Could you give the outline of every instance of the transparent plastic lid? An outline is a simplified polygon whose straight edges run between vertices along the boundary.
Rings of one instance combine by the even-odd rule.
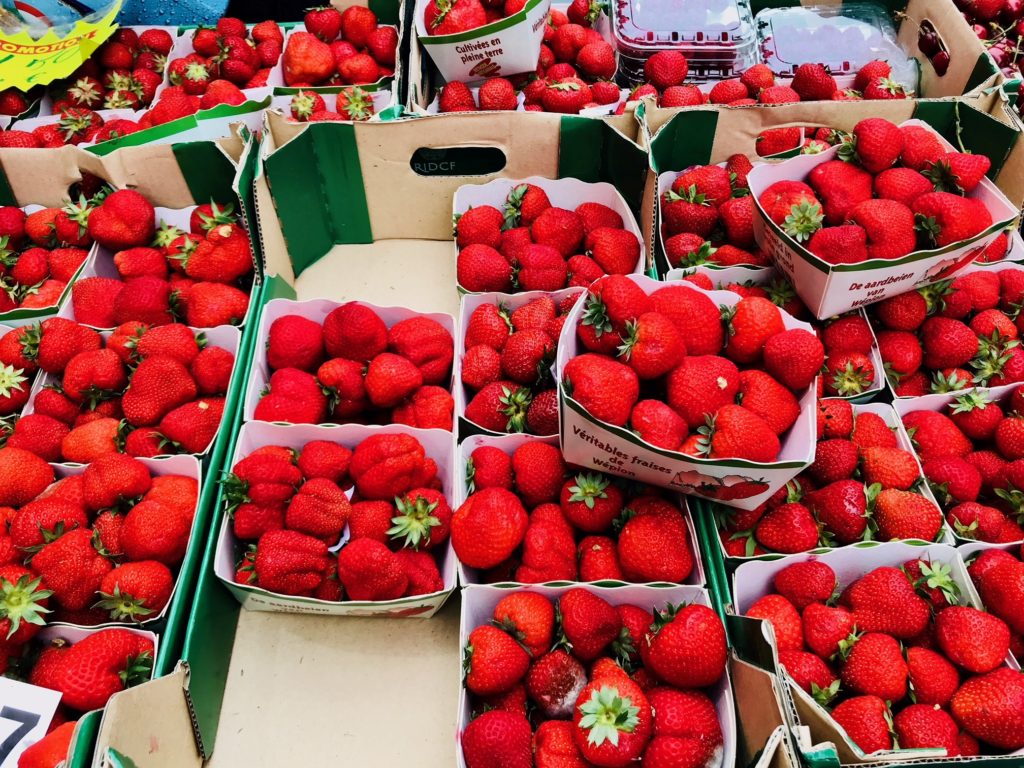
[[[688,50],[719,49],[724,53],[756,44],[752,15],[748,0],[612,0],[614,34],[620,51],[646,56],[659,50],[679,50],[685,54]]]
[[[790,76],[798,65],[805,63],[819,63],[825,65],[833,75],[855,74],[865,63],[877,59],[887,60],[894,69],[894,78],[906,83],[905,76],[916,82],[915,69],[896,40],[896,30],[893,22],[883,6],[868,2],[848,2],[841,5],[774,8],[761,11],[754,20],[761,58],[778,76]]]

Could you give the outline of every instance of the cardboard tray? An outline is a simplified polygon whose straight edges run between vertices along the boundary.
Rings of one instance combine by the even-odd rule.
[[[961,604],[982,608],[958,549],[942,544],[883,543],[870,542],[817,555],[809,554],[792,555],[780,560],[744,563],[733,576],[732,591],[736,613],[741,615],[759,598],[771,592],[771,581],[776,573],[792,563],[818,558],[833,568],[841,585],[847,585],[874,568],[890,565],[897,566],[911,559],[925,557],[932,561],[951,565],[951,577],[961,588]],[[791,724],[797,731],[797,746],[805,760],[813,764],[823,760],[832,765],[888,764],[893,765],[946,765],[963,764],[960,760],[936,763],[936,758],[944,758],[944,749],[895,750],[864,755],[820,705],[794,683],[787,680],[788,686],[783,687],[789,700],[787,708],[795,719]],[[1008,765],[1016,765],[1024,749],[1010,755],[988,756],[984,760],[1006,761]],[[762,630],[770,640],[778,669],[777,653],[774,648],[774,632],[769,622],[762,622]],[[1008,653],[1005,665],[1019,671],[1017,663]]]
[[[324,299],[315,299],[304,301],[295,301],[284,299],[273,299],[266,304],[260,317],[250,375],[246,391],[243,418],[247,421],[253,420],[256,407],[268,383],[272,373],[267,361],[266,348],[270,327],[276,319],[286,315],[296,314],[321,324],[329,313],[341,303]],[[371,308],[378,314],[389,328],[401,321],[421,314],[439,323],[451,334],[454,340],[456,336],[455,321],[451,315],[440,313],[421,313],[400,307],[383,307],[361,301],[359,303]],[[453,387],[450,379],[448,389]]]
[[[562,450],[567,462],[688,494],[710,497],[705,488],[715,489],[750,482],[755,484],[750,496],[724,503],[742,509],[752,509],[767,499],[813,461],[816,441],[816,401],[813,385],[800,397],[801,415],[783,440],[778,459],[768,465],[740,459],[717,460],[691,457],[678,452],[655,448],[624,427],[618,427],[599,421],[586,412],[585,408],[559,386],[560,429]],[[556,382],[561,384],[568,360],[584,352],[577,339],[576,328],[583,311],[583,301],[577,303],[565,322],[559,343],[555,373]],[[705,291],[693,285],[693,290],[708,295],[717,306],[734,306],[742,297],[730,291]],[[630,276],[649,295],[666,284],[643,276]],[[781,311],[785,328],[812,331],[811,327]]]
[[[786,273],[809,309],[821,319],[878,301],[916,287],[954,276],[982,252],[987,245],[1017,218],[1019,211],[991,180],[985,178],[968,197],[980,200],[991,213],[993,224],[982,232],[966,240],[945,246],[915,251],[898,259],[870,259],[862,263],[833,265],[818,257],[784,233],[780,227],[768,218],[758,200],[767,187],[779,180],[804,180],[814,168],[838,157],[839,147],[814,155],[802,155],[773,166],[764,164],[755,167],[747,177],[755,203],[754,229],[759,245],[770,254],[779,269]],[[949,152],[957,149],[922,120],[910,120],[899,124],[917,126],[933,131]]]
[[[568,288],[554,292],[532,291],[513,294],[489,293],[463,294],[460,303],[460,310],[453,375],[453,392],[455,403],[456,426],[460,441],[474,434],[497,436],[505,435],[480,426],[464,417],[466,406],[475,394],[463,384],[461,375],[462,361],[466,350],[465,345],[466,330],[469,319],[477,308],[484,304],[502,305],[512,311],[542,296],[550,296],[557,306],[566,296],[582,292],[583,288]]]
[[[698,604],[710,606],[710,599],[705,589],[689,586],[669,586],[662,588],[630,585],[612,588],[584,585],[584,589],[598,595],[613,605],[632,603],[653,609],[660,610],[671,604]],[[488,623],[498,602],[509,592],[492,586],[470,585],[463,590],[463,595],[459,637],[460,647],[464,647],[471,631],[482,624]],[[732,685],[728,669],[721,680],[706,692],[715,703],[724,741],[721,766],[736,766],[737,728]],[[461,735],[470,718],[470,695],[460,685],[457,737]],[[574,587],[565,587],[525,585],[516,590],[536,592],[555,601]],[[460,745],[457,749],[457,764],[459,768],[466,768]]]
[[[867,412],[876,414],[883,418],[887,425],[894,430],[900,448],[911,453],[915,458],[919,476],[923,479],[923,472],[912,443],[903,427],[899,417],[891,405],[881,402],[853,404],[854,414]],[[716,548],[722,561],[730,572],[747,562],[756,561],[768,561],[782,559],[788,556],[780,553],[772,553],[747,557],[734,557],[727,554],[717,533],[711,546]],[[956,546],[958,541],[944,519],[937,539],[938,543]],[[923,481],[917,492],[942,510],[926,481]],[[837,547],[821,547],[810,550],[810,554],[822,554],[842,549],[859,546],[854,544]],[[725,508],[721,512],[729,512]],[[930,542],[919,542],[925,544]]]
[[[533,441],[540,441],[556,446],[558,440],[555,436],[541,437],[519,434],[494,437],[481,434],[468,437],[456,448],[456,502],[460,507],[470,495],[465,468],[473,451],[484,445],[496,447],[510,455],[523,444]],[[706,582],[706,577],[698,545],[697,533],[684,499],[678,499],[681,514],[685,521],[689,537],[690,549],[694,564],[691,572],[682,584],[692,586],[703,587]],[[501,588],[520,587],[520,582],[505,582],[489,583],[482,580],[479,569],[468,567],[459,562],[458,569],[460,586],[485,585]],[[630,585],[635,583],[616,580],[606,580],[599,582],[578,582],[602,586],[619,586]],[[642,586],[662,587],[671,585],[662,582],[654,583],[643,583]],[[551,582],[546,585],[552,586],[575,582]],[[570,474],[574,474],[574,469],[570,466]]]

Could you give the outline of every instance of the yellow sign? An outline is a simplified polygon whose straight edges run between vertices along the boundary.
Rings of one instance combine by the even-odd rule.
[[[0,89],[14,87],[26,91],[34,86],[44,84],[69,75],[94,53],[97,48],[110,36],[117,27],[116,18],[123,0],[118,0],[104,17],[97,21],[79,20],[69,32],[61,37],[52,28],[36,41],[25,31],[10,34],[0,33]]]

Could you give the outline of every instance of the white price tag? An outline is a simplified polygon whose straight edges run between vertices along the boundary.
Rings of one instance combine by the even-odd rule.
[[[0,676],[0,768],[16,768],[19,757],[25,749],[41,739],[46,733],[61,698],[60,692],[30,685]]]

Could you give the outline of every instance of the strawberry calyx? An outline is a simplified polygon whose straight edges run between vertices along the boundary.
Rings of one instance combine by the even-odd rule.
[[[569,501],[577,503],[581,502],[589,509],[593,509],[596,503],[596,499],[608,499],[606,489],[610,484],[610,480],[603,475],[592,473],[586,473],[575,476],[575,484],[569,487],[570,494]]]
[[[102,97],[102,93],[94,79],[86,77],[77,80],[67,93],[69,97],[82,106],[87,107],[91,107],[98,103]]]
[[[420,495],[414,499],[395,497],[395,504],[399,514],[391,518],[392,526],[385,532],[393,539],[400,539],[404,537],[403,547],[418,549],[421,544],[429,543],[433,527],[441,525],[440,519],[432,513],[438,507],[438,502],[431,502]]]
[[[236,566],[236,583],[238,575],[242,574],[246,574],[246,578],[244,583],[251,584],[255,583],[257,578],[255,571],[255,560],[257,548],[256,544],[249,544],[246,549],[241,559]]]
[[[230,516],[240,505],[252,501],[248,495],[249,483],[233,473],[228,471],[224,471],[219,482],[221,486],[223,495],[227,505],[227,511]]]
[[[621,695],[614,685],[602,685],[600,689],[593,691],[590,699],[578,707],[583,715],[578,726],[588,733],[587,738],[589,743],[595,746],[599,746],[608,740],[614,747],[618,745],[620,733],[632,733],[639,724],[639,707],[635,706],[630,698]]]
[[[853,163],[857,163],[858,159],[856,149],[857,139],[855,135],[850,134],[845,137],[839,147],[837,154],[838,158],[843,161]]]
[[[984,385],[990,380],[1002,376],[1006,365],[1012,357],[1010,354],[1001,354],[991,352],[980,354],[970,361],[969,366],[976,372],[973,381],[978,384]]]
[[[715,417],[712,413],[705,416],[706,423],[698,428],[698,432],[701,436],[698,440],[696,445],[698,456],[706,458],[710,457],[715,429]]]
[[[467,490],[469,494],[475,493],[476,489],[475,484],[475,465],[471,456],[466,462],[465,475],[465,479]]]
[[[831,386],[839,396],[847,396],[859,394],[863,392],[873,384],[873,378],[863,365],[854,365],[853,361],[848,361],[844,367],[832,373]]]
[[[521,387],[514,392],[503,386],[499,404],[503,407],[500,412],[507,417],[506,429],[510,432],[525,432],[527,411],[532,400],[532,395],[527,387]]]
[[[915,228],[922,236],[925,241],[931,245],[936,245],[939,237],[942,231],[941,227],[935,218],[919,213],[915,215]]]
[[[753,557],[756,553],[758,543],[755,537],[753,529],[745,531],[740,531],[732,534],[729,538],[733,541],[744,540],[744,557]]]
[[[112,620],[118,621],[125,620],[138,621],[155,612],[144,605],[145,600],[136,598],[129,594],[122,593],[119,586],[115,586],[112,593],[100,593],[101,599],[95,603],[92,607],[108,611]]]
[[[682,267],[690,267],[702,265],[712,260],[713,255],[717,252],[717,248],[713,247],[710,241],[704,241],[699,248],[686,254],[678,261],[677,266]]]
[[[970,385],[970,380],[962,378],[954,373],[947,375],[942,371],[937,371],[934,375],[930,387],[930,391],[934,393],[947,393],[957,391],[962,391]]]
[[[608,317],[607,308],[604,302],[596,295],[590,294],[587,299],[582,318],[582,324],[592,326],[596,337],[598,338],[605,333],[611,332],[613,328],[610,318]]]
[[[199,62],[194,61],[186,65],[182,77],[188,80],[199,82],[210,79],[209,71],[206,65]]]
[[[315,102],[315,94],[300,89],[292,98],[290,104],[290,110],[296,119],[302,121],[306,121],[313,114]]]
[[[524,199],[530,188],[528,184],[521,184],[512,188],[508,194],[503,207],[504,220],[503,229],[506,230],[518,227],[521,220],[521,209]]]
[[[996,489],[995,492],[996,496],[1006,502],[1012,510],[1011,514],[1018,524],[1024,521],[1024,492],[1014,487],[1012,483],[1007,483],[1007,487]],[[976,519],[970,526],[970,531],[977,527]],[[972,536],[965,536],[965,538],[975,538]]]
[[[223,225],[233,225],[236,221],[234,214],[234,205],[228,202],[222,209],[216,202],[211,199],[210,206],[211,212],[209,215],[200,211],[199,216],[203,230],[208,232],[218,226]]]
[[[628,628],[624,626],[621,629],[618,636],[612,643],[612,652],[613,656],[621,667],[628,673],[632,673],[636,666],[633,662],[638,653],[638,649],[636,648],[631,634]]]
[[[706,195],[698,191],[696,185],[692,185],[681,190],[676,190],[670,189],[664,194],[666,201],[671,202],[686,202],[698,205],[710,206],[710,203],[706,200]]]
[[[921,560],[919,565],[921,576],[912,582],[915,588],[927,596],[927,590],[939,589],[948,604],[955,605],[959,602],[960,587],[952,578],[950,565],[940,563],[932,563]]]
[[[78,224],[78,233],[80,238],[86,234],[89,216],[93,209],[88,200],[81,194],[77,203],[70,201],[62,208],[68,219]]]
[[[152,677],[154,659],[151,652],[147,650],[135,656],[129,656],[126,662],[125,668],[119,672],[119,678],[126,687],[130,687],[148,680]]]
[[[787,280],[776,278],[771,281],[767,287],[768,297],[771,302],[782,309],[788,304],[796,299],[797,295],[794,288]]]
[[[850,653],[863,634],[855,629],[846,637],[839,641],[838,645],[838,649],[831,659],[836,660],[840,659],[844,661],[847,659]]]
[[[63,112],[57,124],[67,142],[77,137],[82,138],[92,125],[91,112],[80,108],[73,108]]]
[[[17,251],[9,248],[9,236],[6,235],[0,238],[0,265],[7,267],[13,266],[17,261],[18,255]]]
[[[23,375],[23,369],[14,367],[10,365],[2,365],[0,368],[0,397],[10,397],[16,391],[23,391],[23,384],[27,381],[27,377]]]
[[[617,347],[618,353],[618,357],[621,357],[628,361],[631,357],[633,348],[637,343],[639,339],[639,322],[635,319],[626,321],[626,331],[625,335],[621,336],[623,343]]]
[[[4,640],[11,638],[18,630],[22,622],[39,626],[45,625],[45,620],[42,614],[51,613],[42,603],[54,593],[50,590],[43,588],[39,577],[33,578],[28,574],[23,574],[14,582],[0,577],[0,627],[3,619],[8,621],[9,628]]]
[[[345,102],[341,110],[351,119],[357,121],[368,119],[374,112],[373,103],[371,95],[360,87],[353,87],[344,90],[339,93],[339,105],[341,96],[345,95]]]
[[[165,248],[171,246],[178,238],[183,236],[188,237],[182,230],[175,226],[164,221],[161,221],[159,226],[156,230],[153,242],[153,247],[160,248]]]
[[[840,679],[835,679],[828,687],[824,688],[819,687],[816,683],[811,682],[811,694],[814,699],[819,705],[824,707],[828,706],[833,699],[838,695],[841,683]]]
[[[782,228],[788,235],[798,242],[803,242],[807,240],[822,227],[824,215],[820,204],[803,201],[791,207],[789,214],[785,217]]]
[[[455,0],[434,0],[434,4],[438,11],[437,15],[432,20],[430,26],[433,28],[439,27],[446,17],[452,10],[454,8]]]

